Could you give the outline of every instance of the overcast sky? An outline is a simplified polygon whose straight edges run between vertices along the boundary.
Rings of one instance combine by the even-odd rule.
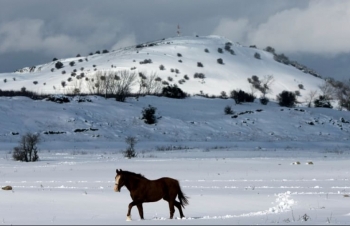
[[[79,54],[83,55],[105,49],[114,49],[139,43],[175,36],[179,24],[183,36],[204,35],[219,35],[244,45],[254,45],[262,49],[268,46],[274,47],[277,53],[283,53],[291,59],[299,62],[315,70],[324,77],[332,77],[341,80],[350,78],[350,1],[335,0],[185,0],[46,0],[0,0],[0,72],[10,72],[23,67],[45,63],[55,58],[71,57]]]

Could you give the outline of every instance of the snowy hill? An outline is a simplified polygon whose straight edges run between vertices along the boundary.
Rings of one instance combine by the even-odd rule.
[[[306,94],[312,90],[319,90],[318,86],[325,81],[320,78],[312,75],[296,65],[286,65],[276,61],[270,52],[251,47],[247,47],[218,36],[209,36],[205,37],[175,37],[110,51],[105,50],[99,53],[91,53],[87,56],[82,56],[56,60],[46,64],[29,67],[18,70],[14,73],[6,73],[0,74],[0,90],[20,90],[23,86],[28,90],[44,94],[63,94],[70,93],[73,88],[79,88],[81,92],[89,93],[89,84],[97,71],[119,71],[126,70],[137,73],[141,72],[148,76],[155,73],[164,84],[176,84],[184,91],[190,94],[198,94],[219,95],[224,90],[227,94],[234,89],[241,89],[247,92],[251,92],[250,84],[247,80],[256,74],[262,80],[264,76],[273,75],[274,81],[271,86],[271,91],[267,96],[273,99],[283,90],[300,91],[299,101],[303,101]],[[62,68],[58,69],[54,66],[58,61],[62,63]],[[139,84],[135,83],[132,91],[137,92]],[[195,78],[195,73],[204,75],[204,78]],[[256,91],[256,95],[260,97],[261,93]],[[299,89],[300,84],[304,87]]]
[[[73,98],[71,102],[62,104],[44,100],[34,100],[24,97],[1,97],[0,116],[1,120],[0,137],[4,150],[9,144],[9,149],[27,132],[41,133],[43,143],[57,142],[61,146],[65,144],[72,149],[78,142],[89,143],[93,146],[106,147],[114,149],[124,148],[126,136],[133,136],[146,147],[154,148],[165,144],[196,147],[209,144],[213,146],[234,146],[238,144],[257,146],[261,143],[271,143],[285,145],[289,142],[304,143],[312,143],[316,145],[340,145],[348,143],[350,138],[350,118],[347,111],[337,111],[332,109],[299,107],[293,108],[280,107],[277,103],[271,102],[267,105],[261,105],[257,99],[254,103],[246,103],[239,105],[235,105],[232,99],[193,97],[182,99],[174,99],[162,97],[148,96],[137,98],[127,98],[125,103],[96,96],[88,96],[89,102],[78,102],[77,97]],[[146,124],[141,118],[143,109],[150,105],[156,107],[157,123],[152,125]],[[224,113],[224,109],[227,105],[232,107],[234,112],[231,116]]]

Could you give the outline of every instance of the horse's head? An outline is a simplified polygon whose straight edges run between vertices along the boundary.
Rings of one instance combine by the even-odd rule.
[[[115,177],[115,182],[114,191],[116,192],[120,192],[121,187],[124,186],[124,178],[122,176],[122,172],[121,168],[119,171],[117,168],[116,173],[117,173]]]

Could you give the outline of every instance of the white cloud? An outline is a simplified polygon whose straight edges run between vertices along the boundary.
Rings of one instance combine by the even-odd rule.
[[[226,19],[221,21],[214,32],[219,32],[231,40],[247,44],[257,45],[260,48],[264,48],[267,46],[273,46],[278,52],[293,53],[308,53],[328,55],[334,55],[350,52],[350,28],[349,24],[350,18],[350,1],[339,1],[322,0],[318,1],[311,1],[307,7],[302,9],[295,8],[284,10],[269,17],[266,21],[254,27],[246,19],[236,20],[232,20]]]
[[[246,37],[247,31],[248,33],[250,29],[249,26],[249,22],[247,19],[243,19],[233,20],[229,18],[224,18],[220,20],[219,24],[215,29],[212,34],[217,35],[218,35],[231,39],[231,40],[239,42],[245,39]]]
[[[77,52],[75,51],[84,48],[79,42],[72,37],[65,35],[45,35],[45,27],[44,21],[35,19],[21,19],[23,20],[18,20],[0,24],[0,53],[23,51],[42,51],[46,53],[55,54],[61,54]]]
[[[136,45],[136,38],[134,34],[129,34],[125,36],[121,39],[115,44],[113,45],[112,49],[114,50],[125,47]]]

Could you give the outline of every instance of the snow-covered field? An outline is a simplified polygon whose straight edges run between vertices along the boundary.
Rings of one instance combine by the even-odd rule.
[[[98,71],[121,71],[126,70],[159,75],[159,81],[175,84],[192,96],[182,100],[151,96],[128,98],[125,103],[96,96],[86,96],[87,102],[79,102],[79,96],[72,97],[70,103],[60,104],[44,100],[34,100],[24,97],[0,97],[0,186],[12,185],[13,191],[0,190],[0,223],[5,224],[96,224],[222,224],[350,224],[350,185],[349,181],[350,145],[350,112],[330,109],[306,107],[309,93],[316,90],[321,95],[320,85],[325,81],[295,67],[276,62],[273,55],[265,51],[240,45],[218,36],[202,37],[176,37],[149,43],[141,47],[134,46],[104,53],[58,60],[64,64],[62,69],[55,68],[56,61],[11,73],[0,73],[0,89],[4,91],[25,89],[43,94],[66,94],[77,88],[82,92],[89,93],[87,88],[96,87],[92,80]],[[132,201],[128,191],[124,187],[119,194],[113,191],[116,168],[143,174],[149,179],[171,177],[179,180],[185,194],[191,198],[184,211],[186,218],[170,220],[167,201],[144,204],[145,221],[140,221],[136,206],[132,211],[133,222],[125,222],[128,204]],[[234,104],[233,99],[205,98],[194,94],[221,95],[222,90],[229,95],[232,90],[241,89],[258,97],[262,94],[252,88],[247,80],[256,74],[260,79],[270,75],[275,79],[267,96],[271,99],[267,106],[260,104],[258,99],[253,103]],[[15,162],[12,158],[12,150],[27,132],[40,134],[41,141],[38,146],[40,161],[33,163]],[[280,107],[274,99],[282,90],[299,91],[298,106],[291,108]],[[136,137],[138,158],[125,159],[121,153],[126,149],[125,137]],[[147,125],[141,118],[141,111],[150,105],[156,108],[157,124]],[[225,106],[230,106],[234,112],[231,116],[224,113]],[[140,77],[132,89],[136,93],[141,81]],[[196,73],[205,73],[205,79],[196,78]],[[151,59],[152,63],[140,63],[146,59]],[[336,109],[338,103],[332,103]]]
[[[350,224],[350,191],[349,175],[350,151],[349,137],[350,129],[348,112],[299,106],[292,108],[283,108],[272,102],[265,106],[257,102],[234,105],[232,99],[208,99],[201,97],[193,97],[182,100],[148,96],[137,99],[130,98],[124,103],[92,96],[90,102],[58,104],[43,100],[35,101],[25,97],[1,98],[0,113],[1,122],[0,133],[0,186],[13,185],[13,191],[0,191],[0,223],[8,224],[186,224]],[[127,205],[132,201],[125,186],[119,194],[113,191],[115,172],[117,168],[143,174],[150,180],[166,176],[178,179],[185,194],[190,197],[188,206],[184,209],[185,219],[170,220],[167,201],[144,204],[145,221],[140,221],[136,206],[132,211],[132,222],[126,222]],[[14,162],[10,153],[25,132],[38,132],[42,140],[39,146],[40,161],[33,163]],[[150,104],[156,107],[159,119],[156,125],[147,125],[140,118],[142,109]],[[137,158],[125,159],[121,153],[126,147],[125,140],[126,136],[133,136],[139,141],[136,145]],[[226,105],[231,105],[237,118],[225,115],[223,110]],[[44,134],[49,131],[64,133],[61,134]],[[73,132],[77,129],[89,129],[84,132]],[[174,216],[179,217],[177,210]]]
[[[1,204],[0,209],[2,224],[111,224],[209,224],[213,225],[220,224],[342,224],[350,224],[349,197],[350,193],[349,178],[349,153],[340,149],[327,151],[310,147],[305,149],[295,148],[265,148],[261,150],[241,148],[204,149],[200,148],[193,149],[162,151],[143,151],[138,158],[126,159],[119,152],[85,151],[83,147],[76,150],[58,149],[54,151],[44,151],[40,153],[41,161],[34,163],[13,162],[7,152],[1,152],[0,161],[0,185],[13,185],[14,191],[0,191]],[[145,221],[140,221],[136,206],[132,211],[132,222],[125,222],[127,207],[131,200],[128,190],[124,187],[119,194],[113,191],[115,172],[116,168],[144,174],[148,179],[155,179],[166,176],[178,179],[185,194],[190,197],[188,206],[184,209],[185,219],[178,219],[179,215],[175,212],[176,219],[170,220],[168,205],[165,201],[144,204]],[[298,160],[301,165],[295,164]]]

